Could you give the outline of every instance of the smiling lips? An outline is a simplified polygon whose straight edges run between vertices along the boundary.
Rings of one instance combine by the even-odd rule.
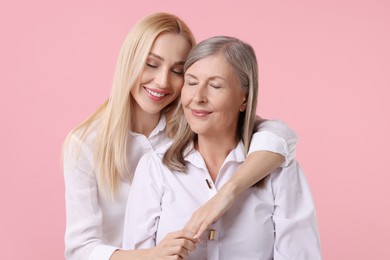
[[[193,115],[197,117],[205,117],[212,113],[212,112],[204,110],[202,110],[190,109]]]
[[[165,92],[163,92],[152,90],[148,88],[144,87],[145,91],[148,93],[149,97],[151,97],[153,100],[158,101],[162,100],[164,96],[165,96],[169,93]]]

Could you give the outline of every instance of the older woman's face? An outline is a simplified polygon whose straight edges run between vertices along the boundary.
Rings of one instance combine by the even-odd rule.
[[[181,100],[185,116],[192,130],[199,135],[214,135],[220,137],[227,135],[235,137],[239,115],[240,111],[246,110],[246,96],[242,89],[238,78],[230,65],[221,54],[216,54],[202,59],[194,63],[185,73],[185,80],[181,95]]]

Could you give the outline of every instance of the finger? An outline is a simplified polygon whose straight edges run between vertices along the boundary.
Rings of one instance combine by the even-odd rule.
[[[172,246],[172,248],[171,246],[167,252],[169,256],[170,254],[171,256],[175,255],[180,257],[181,258],[187,258],[189,254],[189,251],[183,247],[181,246]]]
[[[175,231],[167,234],[164,238],[164,240],[166,239],[171,240],[179,238],[184,238],[194,241],[192,242],[196,242],[193,238],[193,236],[197,233],[187,230],[178,230],[180,231]]]
[[[179,256],[177,255],[173,255],[169,256],[166,256],[157,258],[156,260],[176,260],[183,259]]]
[[[195,239],[199,239],[205,231],[209,228],[210,224],[207,222],[203,222],[199,228],[196,234],[193,238]]]
[[[184,238],[193,242],[196,243],[196,241],[193,237],[197,234],[196,233],[188,230],[182,229],[184,230],[179,231],[177,239],[178,238]]]
[[[196,234],[191,232],[179,231],[181,232],[174,232],[174,234],[170,234],[170,236],[167,235],[158,245],[161,248],[167,248],[180,246],[186,249],[186,250],[193,251],[196,247],[197,240],[192,237]]]
[[[180,238],[171,241],[169,246],[172,247],[177,247],[179,246],[187,250],[187,251],[191,251],[195,250],[196,246],[196,242],[193,241],[195,240],[191,240],[184,238]]]

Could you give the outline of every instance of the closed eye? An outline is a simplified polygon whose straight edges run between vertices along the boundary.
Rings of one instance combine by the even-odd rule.
[[[158,66],[156,64],[148,63],[147,64],[148,67],[157,68]]]
[[[185,82],[187,85],[192,86],[197,85],[197,82],[193,81],[185,81]]]
[[[172,72],[178,75],[183,75],[183,71],[181,70],[172,70]]]

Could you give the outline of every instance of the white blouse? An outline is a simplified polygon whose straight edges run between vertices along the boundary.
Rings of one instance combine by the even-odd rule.
[[[197,245],[196,250],[190,253],[189,259],[207,259],[211,260],[226,259],[287,259],[312,260],[321,259],[319,237],[313,200],[307,183],[300,167],[296,161],[292,160],[288,165],[275,171],[263,181],[260,186],[251,188],[240,194],[231,208],[216,222],[210,228],[214,234],[214,239],[203,238],[205,242]],[[141,159],[136,170],[126,210],[124,231],[123,248],[132,249],[151,248],[160,242],[166,234],[183,228],[193,212],[211,198],[229,180],[240,165],[245,159],[244,144],[240,144],[228,155],[223,164],[214,184],[210,176],[205,163],[200,153],[191,146],[188,154],[185,158],[187,169],[186,173],[171,171],[162,162],[162,158],[169,144],[155,152],[149,153]]]
[[[74,158],[72,154],[80,142],[77,135],[73,136],[64,154],[64,168],[66,211],[65,252],[66,259],[71,260],[79,259],[84,260],[108,260],[114,251],[122,246],[123,226],[126,204],[131,185],[131,180],[121,180],[117,196],[112,200],[99,187],[97,182],[98,174],[94,167],[93,160],[93,146],[96,134],[92,133],[83,143],[78,157]],[[264,121],[258,126],[257,131],[253,136],[250,151],[265,150],[281,154],[286,158],[286,164],[295,157],[295,151],[297,140],[295,133],[282,122],[269,120],[271,121]],[[128,158],[129,168],[133,174],[141,157],[146,153],[157,149],[170,141],[165,132],[165,117],[161,117],[161,120],[148,138],[140,134],[129,132]]]

